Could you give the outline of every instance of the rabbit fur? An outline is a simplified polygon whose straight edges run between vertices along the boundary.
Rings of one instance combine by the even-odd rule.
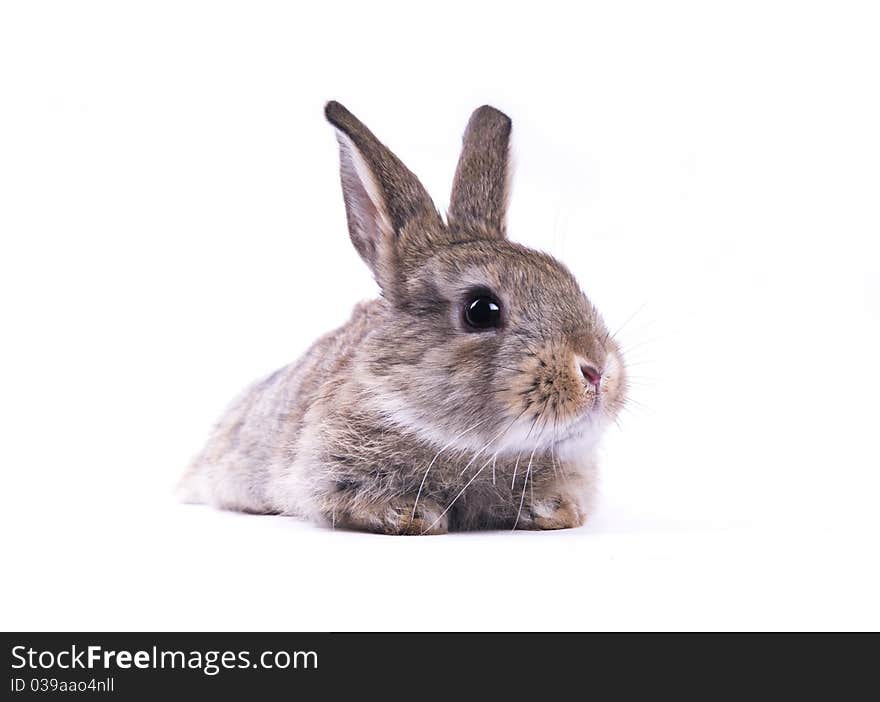
[[[351,242],[374,274],[382,296],[356,306],[348,323],[319,339],[300,359],[250,386],[231,404],[180,483],[185,500],[246,512],[294,515],[334,527],[390,534],[435,534],[468,529],[556,529],[580,526],[591,512],[596,490],[596,445],[602,433],[625,403],[627,383],[621,349],[569,271],[556,259],[507,240],[505,218],[509,188],[511,120],[489,105],[475,110],[467,126],[445,222],[417,177],[340,103],[329,102],[324,111],[338,138],[342,187]],[[489,329],[470,326],[465,308],[480,296],[495,303],[501,315]]]

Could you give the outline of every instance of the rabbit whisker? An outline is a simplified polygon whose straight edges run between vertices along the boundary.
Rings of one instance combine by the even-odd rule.
[[[505,429],[497,434],[485,444],[483,448],[476,453],[461,471],[460,475],[463,475],[481,454],[494,442],[505,435],[516,421],[520,418],[525,411],[524,410],[508,424]]]
[[[487,419],[483,419],[457,435],[436,453],[434,457],[429,464],[425,472],[417,493],[412,512],[411,518],[415,520],[415,515],[418,503],[429,472],[439,456],[463,436],[487,421]]]
[[[521,498],[516,519],[512,528],[512,530],[516,530],[520,518],[525,496],[526,489],[528,485],[533,458],[537,447],[532,452],[527,467],[523,489]]]
[[[451,508],[455,503],[463,494],[466,490],[477,478],[491,461],[491,459],[489,460],[478,470],[474,474],[452,501],[431,524],[422,533],[422,535],[430,531]]]
[[[643,311],[648,304],[649,300],[647,300],[639,306],[624,322],[621,326],[616,329],[611,335],[610,333],[610,338],[616,338],[619,333],[641,312]]]
[[[513,474],[513,477],[511,485],[511,489],[512,491],[515,485],[515,484],[518,467],[521,454],[518,454],[515,462]]]

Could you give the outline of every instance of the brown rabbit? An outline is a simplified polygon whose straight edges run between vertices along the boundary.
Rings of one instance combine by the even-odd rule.
[[[620,348],[568,270],[552,257],[507,241],[505,223],[511,121],[489,105],[476,109],[467,125],[446,224],[416,176],[340,103],[329,102],[324,113],[339,137],[342,185],[351,240],[381,287],[381,298],[357,305],[348,323],[318,340],[301,359],[251,386],[233,403],[184,477],[182,487],[186,499],[249,512],[296,515],[339,527],[391,534],[437,534],[453,530],[497,528],[555,529],[581,526],[590,510],[596,482],[595,443],[624,404],[627,383]]]

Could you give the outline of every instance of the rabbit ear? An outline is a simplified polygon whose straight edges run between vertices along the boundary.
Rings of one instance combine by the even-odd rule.
[[[505,219],[508,195],[509,161],[509,144],[511,129],[511,120],[504,114],[490,106],[486,105],[479,108],[472,114],[463,136],[463,149],[458,163],[452,190],[448,218],[450,229],[497,238],[505,237]]]
[[[426,191],[415,175],[354,116],[341,104],[331,100],[325,107],[325,117],[336,128],[340,151],[341,180],[351,240],[358,251],[371,268],[381,287],[387,292],[399,272],[395,269],[405,257],[406,250],[429,246],[431,235],[444,230],[442,220]]]

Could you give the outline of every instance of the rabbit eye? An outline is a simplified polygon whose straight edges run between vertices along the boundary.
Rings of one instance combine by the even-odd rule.
[[[475,329],[483,329],[496,328],[500,326],[501,318],[501,311],[500,304],[492,297],[488,295],[482,294],[472,298],[467,302],[464,312],[465,320],[469,326]]]

